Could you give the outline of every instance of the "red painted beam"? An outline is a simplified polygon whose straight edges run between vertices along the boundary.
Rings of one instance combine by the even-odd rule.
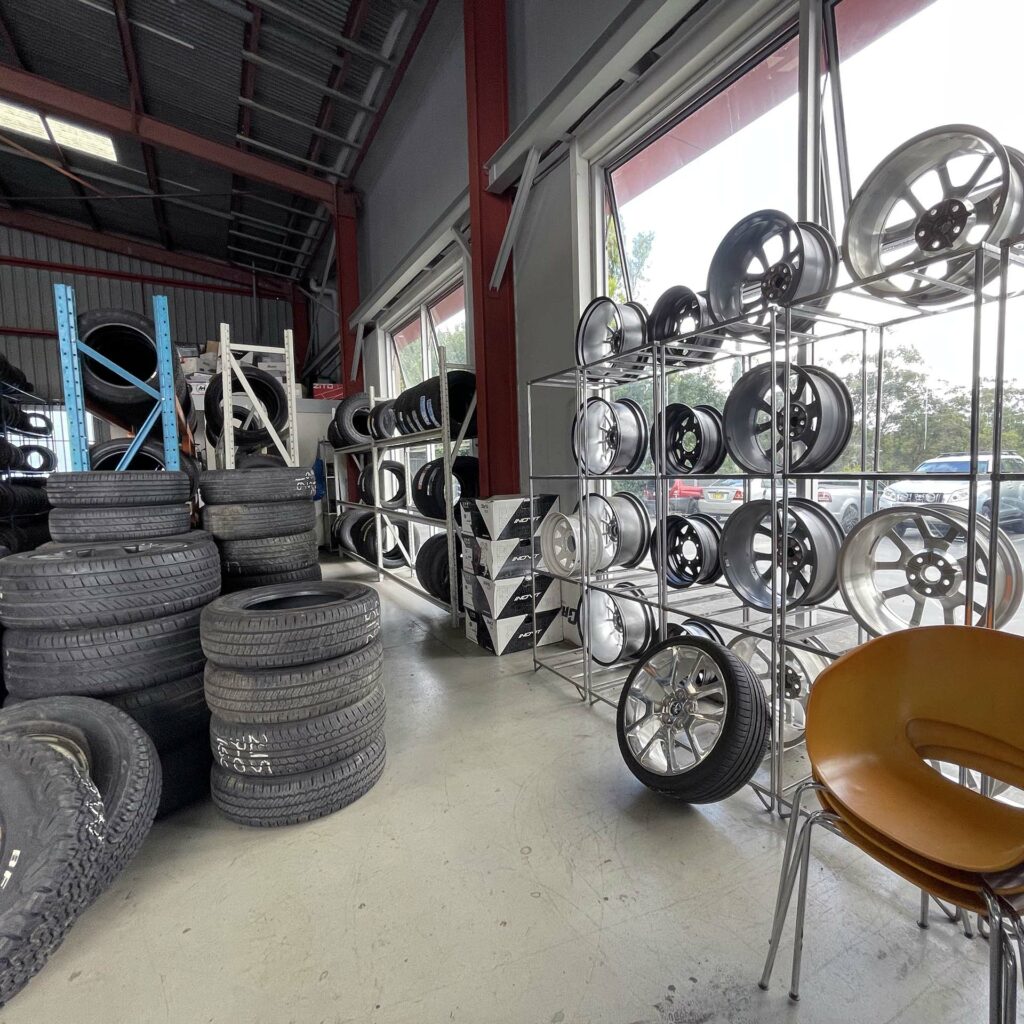
[[[247,294],[251,294],[252,274],[241,268],[209,257],[178,251],[171,252],[155,245],[112,234],[95,232],[79,223],[0,206],[0,225],[118,254],[194,274],[236,284]],[[257,290],[263,297],[291,299],[291,288],[289,282],[279,279],[256,275]],[[201,285],[188,282],[174,282],[177,286],[205,290]],[[89,268],[75,268],[76,273],[89,273]]]
[[[57,332],[36,328],[29,328],[0,326],[0,335],[7,336],[21,336],[47,338],[58,338]]]
[[[481,496],[518,492],[520,487],[517,372],[513,275],[506,274],[499,290],[489,291],[489,270],[494,266],[511,210],[511,198],[487,192],[488,176],[485,161],[504,143],[509,133],[506,16],[506,0],[464,0],[464,23],[469,154],[469,185],[472,246],[473,316],[477,390],[477,413]]]
[[[226,169],[239,176],[267,183],[283,190],[331,206],[334,201],[334,184],[266,158],[223,144],[150,117],[65,87],[41,77],[0,64],[0,94],[34,109],[64,116],[108,132],[133,138],[137,141],[177,151]]]

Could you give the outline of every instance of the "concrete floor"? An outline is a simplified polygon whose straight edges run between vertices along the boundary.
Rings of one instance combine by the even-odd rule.
[[[425,602],[392,584],[380,587],[385,611],[388,767],[379,785],[355,805],[309,825],[265,832],[230,825],[207,803],[157,824],[137,860],[78,923],[48,966],[0,1015],[2,1024],[142,1024],[165,1021],[222,1024],[439,1024],[445,1020],[474,1024],[768,1024],[774,1022],[957,1024],[985,1019],[986,943],[966,940],[943,920],[925,932],[914,924],[918,893],[831,836],[820,836],[812,862],[803,997],[798,1007],[787,1000],[788,946],[784,946],[771,992],[756,988],[766,946],[784,834],[747,789],[719,806],[692,808],[661,799],[639,785],[620,760],[610,708],[583,709],[566,683],[545,672],[533,673],[528,653],[496,660],[466,642]]]

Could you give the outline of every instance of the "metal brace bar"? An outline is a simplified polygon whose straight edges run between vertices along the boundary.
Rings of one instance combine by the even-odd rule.
[[[226,353],[230,370],[228,377],[230,382],[230,372],[234,373],[242,387],[243,391],[252,403],[252,409],[255,414],[256,418],[267,431],[282,457],[287,461],[289,457],[289,453],[275,428],[265,415],[240,365],[228,348]],[[227,425],[229,417],[226,410],[224,418]],[[230,390],[226,395],[226,400],[230,402]],[[292,403],[294,400],[294,389],[292,389]],[[294,421],[290,426],[294,431]]]
[[[521,225],[540,159],[540,150],[532,147],[527,154],[524,168],[512,206],[504,234],[489,283],[489,289],[494,292],[499,288],[505,273],[515,240]]]
[[[365,323],[361,321],[357,324],[352,366],[350,376],[350,380],[356,380],[364,342]]]
[[[76,345],[79,353],[95,360],[121,377],[155,400],[160,401],[160,392],[94,349],[79,340]]]
[[[289,432],[288,443],[290,458],[290,465],[298,467],[298,440],[297,419],[295,403],[295,375],[294,352],[294,337],[292,329],[285,329],[284,334],[285,364],[285,384],[287,391],[287,401]],[[285,455],[285,461],[289,462],[289,455]]]
[[[153,407],[143,424],[132,439],[130,445],[120,459],[116,467],[116,471],[123,471],[129,466],[151,432],[157,420],[161,415],[162,409],[161,403],[157,402]]]
[[[54,290],[63,386],[69,431],[71,463],[73,471],[88,471],[90,467],[83,387],[77,349],[78,342],[76,309],[74,291],[68,285],[54,284]]]
[[[463,234],[457,227],[451,227],[451,235],[467,260],[471,260],[471,252],[469,243]]]
[[[168,301],[166,295],[153,296],[154,323],[156,330],[156,343],[158,359],[158,375],[160,390],[159,401],[154,411],[159,413],[162,419],[164,459],[165,470],[177,472],[180,468],[180,444],[178,435],[174,369],[174,351],[171,340]]]
[[[220,323],[220,355],[221,361],[223,421],[221,439],[223,446],[223,469],[234,469],[234,454],[233,391],[231,368],[231,354],[230,329],[228,324]]]

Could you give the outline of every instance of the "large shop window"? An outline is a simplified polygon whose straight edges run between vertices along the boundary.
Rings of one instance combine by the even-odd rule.
[[[391,393],[396,394],[423,381],[427,375],[426,370],[421,317],[419,311],[401,327],[392,333],[393,344]]]
[[[448,366],[469,366],[467,347],[466,324],[466,305],[464,284],[460,284],[428,306],[428,314],[439,346],[445,346]]]
[[[438,346],[444,346],[449,367],[472,366],[472,353],[467,344],[467,327],[464,284],[459,283],[418,307],[399,328],[391,332],[391,393],[396,394],[438,373]]]

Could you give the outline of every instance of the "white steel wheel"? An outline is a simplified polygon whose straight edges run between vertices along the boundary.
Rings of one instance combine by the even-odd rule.
[[[601,546],[601,541],[592,518],[586,515],[553,512],[547,516],[541,526],[540,537],[541,556],[548,570],[555,575],[570,577],[578,576],[582,570],[584,549],[583,530],[587,530],[587,547],[592,559]]]

